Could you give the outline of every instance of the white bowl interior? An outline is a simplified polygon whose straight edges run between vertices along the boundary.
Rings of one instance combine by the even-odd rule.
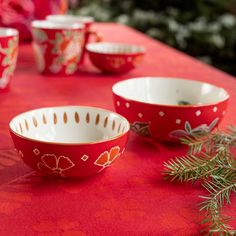
[[[65,23],[90,23],[94,21],[94,18],[90,16],[83,16],[67,15],[49,15],[45,18],[48,20],[52,22]]]
[[[230,95],[223,89],[210,84],[196,81],[180,79],[172,78],[147,77],[145,78],[137,78],[126,80],[116,83],[113,87],[113,92],[118,95],[127,99],[153,104],[168,105],[196,105],[216,103],[225,99]]]
[[[3,37],[14,36],[18,35],[18,31],[16,29],[10,28],[0,28],[0,37]]]
[[[129,129],[129,124],[127,120],[121,116],[113,112],[93,107],[88,107],[68,106],[66,107],[43,108],[23,113],[15,117],[10,123],[10,129],[17,134],[26,138],[47,142],[60,143],[86,143],[97,142],[112,139],[128,131]]]
[[[87,50],[91,52],[109,54],[130,54],[143,53],[145,52],[145,48],[141,46],[125,44],[118,43],[114,43],[103,42],[99,43],[91,43],[86,46]]]
[[[53,29],[80,29],[84,28],[84,25],[80,23],[62,22],[54,22],[46,20],[34,20],[36,21],[32,21],[31,26],[36,28]]]

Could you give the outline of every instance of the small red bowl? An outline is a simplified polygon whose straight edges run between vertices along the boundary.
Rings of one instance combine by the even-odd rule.
[[[57,107],[43,108],[26,112],[15,117],[10,123],[10,133],[16,148],[24,162],[30,167],[46,175],[51,175],[65,177],[83,177],[95,174],[103,170],[108,167],[122,155],[124,151],[128,136],[129,128],[129,123],[125,118],[113,112],[106,110],[93,107],[71,106]]]
[[[189,136],[196,134],[200,134],[206,131],[210,131],[218,125],[224,116],[226,112],[229,95],[224,89],[210,84],[191,80],[171,78],[145,77],[147,78],[136,78],[122,81],[115,84],[112,88],[115,108],[117,112],[127,118],[131,124],[131,128],[135,133],[161,141],[177,141],[180,137]]]
[[[87,51],[89,55],[91,62],[99,69],[104,72],[109,73],[126,73],[136,67],[142,62],[145,52],[145,48],[141,46],[116,43],[101,42],[97,43],[91,43],[86,46]]]

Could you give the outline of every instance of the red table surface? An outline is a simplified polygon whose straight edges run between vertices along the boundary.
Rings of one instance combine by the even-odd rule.
[[[115,82],[132,77],[152,76],[180,77],[209,82],[227,89],[231,96],[227,113],[221,126],[234,123],[236,111],[236,81],[233,77],[168,47],[140,33],[125,26],[110,23],[94,25],[94,28],[102,33],[105,41],[117,41],[144,45],[147,49],[147,54],[142,65],[128,74],[122,75],[103,75],[91,65],[87,59],[82,71],[72,77],[46,77],[36,73],[31,45],[21,45],[17,69],[9,92],[0,95],[0,235],[84,235],[194,235],[198,235],[202,227],[200,223],[201,218],[197,205],[200,201],[198,196],[206,194],[199,186],[184,185],[163,181],[161,171],[163,167],[163,162],[171,158],[185,153],[186,148],[178,145],[163,144],[146,141],[131,133],[125,155],[106,171],[89,179],[81,181],[51,178],[43,177],[30,169],[18,158],[14,151],[12,142],[8,130],[8,122],[17,114],[34,108],[57,105],[89,105],[114,110],[112,99],[111,87]],[[235,207],[226,209],[229,214],[235,215]]]

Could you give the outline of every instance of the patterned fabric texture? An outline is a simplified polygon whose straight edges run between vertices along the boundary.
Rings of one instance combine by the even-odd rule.
[[[153,76],[181,77],[209,82],[227,89],[231,96],[227,113],[222,123],[222,127],[235,122],[236,106],[236,80],[229,75],[217,70],[149,38],[144,35],[125,26],[113,24],[97,24],[93,26],[102,33],[105,41],[117,41],[144,45],[147,49],[147,54],[142,65],[128,74],[120,75],[104,75],[92,66],[87,57],[78,74],[70,77],[46,77],[39,74],[34,63],[31,45],[20,45],[19,59],[9,92],[0,94],[0,214],[0,235],[54,235],[87,236],[102,235],[123,236],[127,235],[138,236],[199,235],[202,228],[200,223],[201,219],[197,205],[200,201],[198,196],[206,194],[198,185],[170,183],[163,180],[161,172],[163,168],[163,162],[176,156],[183,155],[186,151],[185,147],[177,145],[156,143],[131,133],[125,153],[115,165],[88,179],[80,180],[68,180],[41,176],[27,167],[15,153],[8,129],[8,123],[12,117],[27,110],[40,107],[60,105],[89,105],[114,110],[112,98],[111,86],[117,81],[134,77]],[[116,153],[108,152],[98,160],[97,164],[105,167],[116,157]],[[234,209],[228,209],[228,213],[234,214]]]

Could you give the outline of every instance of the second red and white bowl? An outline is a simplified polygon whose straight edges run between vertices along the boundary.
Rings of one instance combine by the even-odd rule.
[[[222,88],[207,83],[196,81],[183,79],[152,77],[145,77],[143,78],[136,78],[122,81],[115,84],[112,88],[115,108],[118,113],[126,117],[131,124],[131,129],[138,134],[143,136],[150,137],[157,140],[164,141],[175,141],[182,137],[202,133],[214,129],[220,122],[226,113],[229,94]]]

